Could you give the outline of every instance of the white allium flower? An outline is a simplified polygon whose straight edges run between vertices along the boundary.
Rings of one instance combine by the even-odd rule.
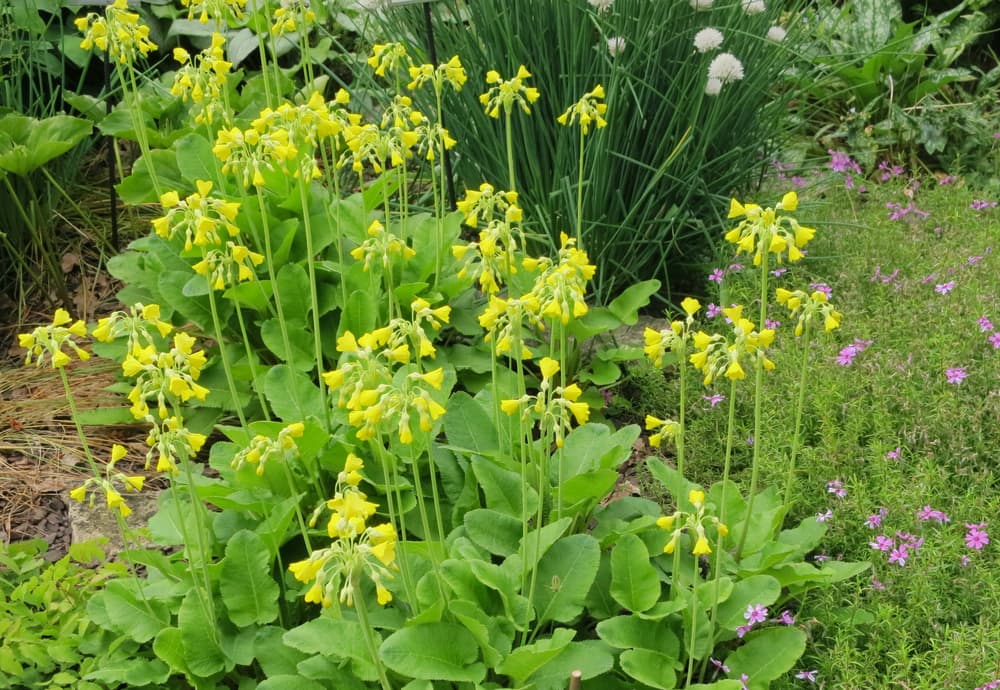
[[[762,13],[766,10],[766,6],[763,0],[742,0],[742,5],[744,12],[748,15],[754,15]]]
[[[723,43],[723,35],[719,30],[709,27],[701,30],[696,33],[694,37],[694,45],[698,52],[703,53],[716,49]]]
[[[714,96],[719,94],[721,90],[722,86],[722,81],[716,78],[712,78],[710,77],[707,82],[705,89],[705,93],[710,96]]]
[[[721,53],[712,60],[709,66],[708,73],[709,79],[716,79],[723,83],[742,80],[744,76],[744,69],[740,60],[730,53]]]
[[[589,4],[600,13],[608,12],[611,8],[615,0],[588,0]]]
[[[695,10],[708,10],[712,8],[714,0],[689,0],[691,7]]]
[[[626,41],[623,37],[617,36],[607,39],[607,47],[610,54],[613,58],[617,57],[624,52],[626,45]]]
[[[775,42],[781,42],[785,39],[787,31],[783,27],[779,26],[773,26],[768,29],[767,36],[768,39]]]

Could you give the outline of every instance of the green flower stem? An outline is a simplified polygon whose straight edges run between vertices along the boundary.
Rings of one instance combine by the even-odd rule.
[[[229,392],[242,428],[247,429],[248,425],[243,407],[240,403],[232,371],[232,367],[227,354],[227,348],[224,337],[214,289],[210,283],[210,279],[206,278],[209,283],[208,290],[209,304],[217,343]],[[204,251],[202,256],[204,260]]]
[[[274,255],[271,243],[271,235],[267,219],[267,210],[262,192],[258,187],[256,195],[263,225],[262,230],[268,276],[271,283],[271,289],[282,338],[286,359],[290,361],[292,357],[292,352],[287,324],[285,318],[277,279],[274,267]],[[301,402],[295,385],[288,387],[297,408],[301,408]],[[308,215],[307,210],[304,210],[303,216]]]
[[[440,570],[441,555],[437,549],[443,545],[443,534],[439,533],[436,539],[432,538],[433,533],[430,523],[424,499],[425,493],[420,470],[417,464],[417,457],[411,443],[409,449],[411,467],[413,475],[416,501],[426,544],[435,578],[442,601],[447,601],[446,594]]]
[[[735,556],[738,562],[741,558],[752,518],[759,472],[760,458],[763,441],[761,437],[762,423],[763,379],[764,368],[762,351],[757,351],[755,355],[754,421],[754,437],[750,488],[745,520]],[[758,333],[765,328],[766,322],[768,299],[767,285],[768,281],[769,254],[766,249],[770,246],[771,231],[760,233],[758,240],[761,249],[760,298],[760,312],[758,324]]]
[[[65,395],[74,424],[86,459],[90,467],[95,478],[100,479],[101,474],[86,438],[82,425],[79,420],[77,408],[75,402],[75,398],[70,387],[68,377],[64,367],[58,367],[60,377],[64,390]]]
[[[295,506],[295,512],[301,535],[303,539],[307,551],[311,553],[313,549],[309,535],[307,526],[298,496],[298,490],[291,469],[286,462],[281,462],[289,489],[292,496],[296,497]]]
[[[306,188],[307,182],[304,175],[301,175],[298,183],[307,252],[307,266],[309,278],[310,294],[312,316],[314,353],[318,376],[322,375],[324,368],[320,324],[319,306],[315,268],[315,255],[314,251],[312,225],[310,216],[309,201]],[[319,386],[320,393],[321,407],[323,411],[322,419],[327,430],[331,430],[330,410],[326,396],[326,386]],[[292,351],[287,350],[289,357]]]
[[[558,475],[557,480],[555,504],[555,520],[557,521],[562,518],[563,497],[562,491],[564,480],[564,449],[561,447],[557,449],[557,469]],[[566,327],[559,321],[558,326],[559,356],[560,368],[559,372],[560,376],[560,385],[565,388],[566,384],[567,354],[567,340]],[[543,449],[550,446],[544,445]]]
[[[385,261],[384,267],[385,292],[388,302],[388,320],[391,321],[392,319],[402,315],[402,310],[394,291],[394,282],[393,270],[391,262]],[[383,210],[385,218],[385,232],[390,232],[390,223],[391,211],[388,186],[382,183],[383,201]]]
[[[512,115],[510,109],[505,110],[505,125],[506,147],[507,158],[509,191],[516,191],[516,185],[514,163],[512,135]]]
[[[437,121],[437,141],[432,143],[432,147],[436,142],[440,156],[439,160],[442,167],[441,184],[437,184],[436,165],[430,165],[432,189],[434,204],[437,237],[435,253],[434,287],[439,286],[444,239],[444,225],[443,221],[447,183],[445,164],[446,149],[444,140],[443,117],[442,84],[438,81],[434,81]]]
[[[263,389],[263,382],[255,361],[255,357],[251,345],[245,321],[239,301],[234,300],[235,309],[250,370],[252,381],[252,387],[256,394],[264,416],[265,420],[270,421],[272,419],[268,405],[262,391]]]
[[[583,250],[582,233],[583,211],[584,158],[585,136],[583,127],[581,126],[580,131],[578,166],[578,176],[576,210],[576,244],[577,248]]]
[[[795,413],[794,430],[785,487],[783,504],[787,510],[791,503],[791,491],[793,486],[797,455],[800,444],[801,425],[804,406],[808,368],[809,349],[812,332],[811,324],[806,323],[802,347],[802,358],[800,366],[800,375],[798,395]]]
[[[677,350],[680,388],[679,397],[678,425],[674,440],[677,453],[677,471],[683,478],[685,463],[685,446],[687,377],[686,335],[687,331],[685,330],[685,337],[680,338]]]
[[[375,639],[375,632],[371,625],[364,596],[361,590],[361,580],[358,573],[352,572],[350,576],[351,586],[355,594],[354,599],[355,606],[365,642],[377,672],[382,690],[393,690],[389,682],[384,665],[379,656],[379,647]]]
[[[680,578],[679,574],[680,570],[680,553],[679,544],[675,546],[673,553],[671,577],[671,601],[672,601],[680,597]]]
[[[693,577],[691,594],[692,598],[692,604],[690,608],[691,614],[691,630],[690,643],[688,649],[688,662],[686,680],[686,687],[692,684],[693,671],[696,660],[694,654],[697,634],[698,612],[698,607],[697,584],[699,576],[699,560],[698,556],[693,556],[693,562],[692,573]]]
[[[134,101],[132,106],[128,109],[142,154],[146,162],[146,167],[158,201],[162,194],[162,189],[151,156],[151,150],[142,114],[141,98],[135,75],[135,69],[130,62],[125,66]],[[121,73],[122,67],[118,62],[119,78],[124,85]]]
[[[402,508],[401,494],[398,487],[398,477],[394,463],[394,459],[390,459],[382,440],[381,433],[375,438],[371,439],[369,443],[383,470],[383,479],[389,519],[396,529],[398,537],[396,540],[405,546],[398,552],[397,559],[407,600],[414,615],[419,614],[421,610],[410,572],[408,554],[406,553],[405,544],[407,538],[405,517]],[[392,477],[389,468],[389,463],[393,461]]]

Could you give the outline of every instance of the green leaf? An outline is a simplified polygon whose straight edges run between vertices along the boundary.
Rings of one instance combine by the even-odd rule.
[[[634,284],[628,288],[608,305],[608,310],[612,313],[626,325],[635,325],[638,321],[639,310],[648,305],[650,297],[660,289],[660,280],[652,279]]]
[[[586,685],[603,688],[601,680],[593,680],[614,668],[614,656],[608,646],[597,640],[572,641],[556,656],[530,676],[531,685],[541,690],[563,690],[567,684],[567,680],[574,671],[580,671],[582,681],[592,680]]]
[[[531,644],[519,647],[512,652],[496,670],[498,673],[511,677],[515,686],[519,686],[551,660],[556,658],[571,642],[577,633],[573,630],[562,628],[556,628],[553,632],[551,638],[543,639]]]
[[[181,174],[191,185],[199,180],[210,181],[217,179],[217,174],[220,169],[219,159],[212,153],[212,144],[202,135],[198,133],[189,133],[176,141],[174,145],[177,155],[177,164]]]
[[[806,641],[806,632],[796,627],[783,626],[762,629],[748,633],[744,640],[744,644],[726,658],[725,662],[730,668],[730,673],[735,676],[745,673],[750,677],[750,688],[767,688],[770,681],[774,680],[791,670],[805,651]]]
[[[131,658],[112,662],[103,661],[99,669],[86,674],[83,678],[87,680],[102,681],[110,685],[116,686],[123,683],[130,687],[142,687],[152,684],[164,684],[171,674],[171,668],[159,659]]]
[[[265,320],[261,327],[261,338],[268,349],[282,361],[300,372],[308,372],[315,367],[315,355],[311,335],[306,329],[305,322],[299,320],[287,319],[283,322],[276,318]],[[286,352],[285,343],[285,335],[282,331],[282,323],[287,331],[288,343],[291,353]]]
[[[677,661],[676,656],[672,657],[657,651],[646,649],[629,649],[621,652],[620,661],[622,669],[631,677],[646,685],[663,690],[670,690],[676,686],[676,674],[674,667]]]
[[[384,640],[380,648],[380,657],[390,669],[406,677],[429,680],[479,683],[485,678],[486,668],[478,659],[479,648],[475,639],[467,629],[457,624],[442,622],[435,622],[406,627],[397,631]]]
[[[504,469],[490,459],[477,455],[473,455],[470,464],[486,500],[486,507],[514,517],[520,521],[523,515],[532,514],[537,510],[538,495],[535,489],[525,484],[520,473]],[[526,493],[527,504],[522,506],[522,493]]]
[[[510,653],[514,637],[514,627],[510,621],[497,616],[491,616],[482,610],[480,606],[470,601],[453,599],[448,602],[449,611],[454,615],[456,619],[466,627],[476,640],[480,647],[484,660],[489,667],[494,668]]]
[[[297,674],[283,674],[269,677],[256,686],[256,690],[325,690],[326,686],[312,680],[305,679],[301,676]]]
[[[261,669],[268,678],[281,675],[296,674],[298,664],[308,656],[284,643],[282,638],[286,630],[277,626],[267,626],[256,630],[254,644],[254,656],[260,665]]]
[[[600,560],[600,544],[588,534],[577,534],[559,539],[542,557],[537,566],[537,585],[533,600],[540,625],[548,621],[570,622],[582,613],[588,592],[596,576]]]
[[[680,650],[680,642],[670,625],[663,620],[647,620],[634,615],[621,615],[597,623],[596,629],[598,636],[610,646],[622,649],[637,648],[654,650],[677,658]]]
[[[522,536],[522,523],[518,518],[490,509],[479,509],[469,511],[462,517],[468,538],[478,545],[493,554],[506,557],[516,552]]]
[[[499,438],[491,416],[479,402],[465,392],[459,391],[452,395],[448,402],[447,411],[444,417],[444,430],[449,446],[457,449],[485,455],[495,454],[499,448]]]
[[[280,299],[284,318],[288,320],[297,320],[305,323],[311,307],[311,298],[309,278],[305,268],[296,262],[282,266],[277,275],[277,295]]]
[[[729,597],[719,605],[716,619],[721,627],[733,630],[746,623],[744,615],[748,606],[759,604],[769,606],[777,600],[781,592],[781,586],[777,579],[768,575],[755,575],[736,582]]]
[[[209,617],[201,601],[197,590],[191,590],[182,602],[178,612],[178,625],[185,661],[191,673],[198,676],[207,677],[224,670],[227,664],[227,659],[218,639],[222,631]]]
[[[271,559],[269,551],[260,537],[251,531],[243,530],[230,537],[221,566],[219,588],[231,621],[239,627],[245,627],[254,623],[266,624],[278,617],[279,586],[271,576]]]
[[[611,593],[617,602],[630,611],[644,611],[652,607],[659,600],[661,585],[656,570],[650,561],[649,552],[641,539],[633,534],[625,534],[618,541],[611,554],[611,564],[612,572]]]
[[[111,580],[105,585],[104,589],[95,593],[88,602],[88,613],[92,607],[100,607],[116,631],[129,637],[139,643],[144,643],[154,638],[161,629],[169,625],[171,621],[170,609],[164,602],[140,596],[136,590],[139,584],[132,580]]]
[[[310,378],[303,373],[295,371],[287,365],[276,365],[271,367],[264,378],[264,393],[274,412],[281,420],[289,423],[305,420],[313,416],[323,416],[321,392]]]
[[[184,294],[185,286],[192,275],[191,270],[186,271],[171,271],[161,274],[157,283],[157,287],[165,302],[187,319],[194,322],[204,329],[210,331],[213,327],[212,314],[208,297],[190,297]]]
[[[324,655],[337,659],[350,660],[353,674],[365,681],[377,680],[377,673],[369,652],[364,641],[364,635],[358,621],[320,617],[290,630],[282,637],[285,644],[308,655]]]
[[[67,115],[57,115],[41,120],[18,114],[9,113],[0,118],[0,170],[21,176],[28,174],[67,152],[92,133],[92,124],[87,120]]]

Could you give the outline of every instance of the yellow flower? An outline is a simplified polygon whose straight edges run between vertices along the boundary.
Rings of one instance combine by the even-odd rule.
[[[694,548],[692,554],[696,556],[705,555],[712,553],[712,551],[705,536],[699,534]]]
[[[700,490],[690,490],[688,498],[689,502],[696,508],[700,508],[704,503],[705,499],[705,495],[704,491]]]
[[[317,574],[324,564],[322,559],[310,559],[294,562],[289,565],[289,569],[295,578],[301,582],[306,583],[316,578]]]
[[[502,411],[509,415],[512,415],[517,412],[520,406],[520,399],[505,399],[501,401],[501,407]]]
[[[377,603],[384,606],[392,601],[392,595],[390,591],[384,587],[381,583],[376,583]]]
[[[548,357],[543,357],[539,363],[540,369],[544,380],[550,380],[559,371],[560,365],[558,361]]]
[[[697,299],[690,297],[686,297],[681,304],[682,308],[688,316],[693,316],[701,307],[700,303]]]
[[[70,491],[70,495],[71,499],[75,500],[81,503],[85,500],[87,492],[87,488],[85,484]]]
[[[675,516],[671,515],[669,516],[662,516],[658,518],[656,523],[661,529],[668,530],[672,529],[675,522]]]

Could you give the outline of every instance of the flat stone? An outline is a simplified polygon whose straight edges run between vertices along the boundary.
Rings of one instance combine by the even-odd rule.
[[[108,556],[116,554],[125,548],[117,517],[117,510],[110,509],[103,500],[103,495],[98,495],[92,508],[88,499],[81,504],[72,500],[68,500],[68,515],[71,531],[71,543],[76,544],[99,538],[107,538],[108,541],[104,548]],[[132,493],[122,496],[133,512],[125,519],[128,526],[135,530],[146,528],[149,519],[157,512],[159,491],[147,490],[140,493]]]

